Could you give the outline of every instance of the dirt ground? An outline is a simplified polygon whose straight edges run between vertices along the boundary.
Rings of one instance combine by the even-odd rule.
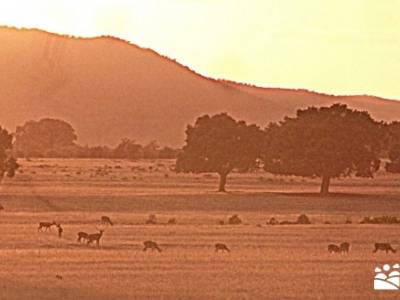
[[[390,242],[396,249],[400,246],[398,225],[363,225],[358,222],[365,216],[395,215],[400,218],[400,176],[379,173],[374,180],[351,178],[333,181],[331,197],[322,199],[315,194],[318,190],[318,180],[292,177],[276,177],[262,172],[250,174],[232,174],[228,181],[228,194],[215,193],[218,179],[215,174],[175,174],[172,161],[72,160],[36,159],[31,161],[21,160],[22,168],[14,179],[4,179],[0,192],[0,204],[5,208],[0,213],[0,299],[340,299],[399,299],[400,291],[373,291],[374,268],[383,264],[400,262],[400,254],[372,253],[375,242]],[[77,231],[96,233],[100,228],[105,230],[99,247],[77,242]],[[294,221],[302,213],[309,215],[312,225],[265,225],[270,218]],[[345,242],[351,243],[350,253],[344,255],[327,253],[327,244]],[[51,231],[38,231],[38,223],[54,221],[62,225],[64,232],[62,238],[58,238],[55,226]],[[217,225],[220,220],[226,221],[232,214],[238,214],[243,221],[242,225]],[[157,241],[163,252],[142,251],[145,240]],[[224,243],[231,249],[230,253],[214,252],[214,243]],[[102,215],[107,215],[114,222],[113,226],[99,224]],[[144,224],[150,214],[156,214],[157,225]],[[171,217],[178,221],[174,226],[165,224]],[[351,220],[353,224],[345,224],[346,220]]]

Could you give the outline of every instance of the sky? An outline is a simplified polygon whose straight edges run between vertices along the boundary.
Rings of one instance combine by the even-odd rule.
[[[400,0],[168,0],[0,0],[0,25],[42,29],[53,32],[88,37],[103,35],[113,35],[147,48],[151,48],[162,54],[174,59],[206,76],[228,79],[268,87],[302,88],[335,94],[369,94],[400,100]]]

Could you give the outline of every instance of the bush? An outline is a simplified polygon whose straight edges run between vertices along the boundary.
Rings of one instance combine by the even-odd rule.
[[[267,220],[267,225],[275,225],[279,224],[278,220],[276,218],[272,217],[268,222]]]
[[[169,225],[176,225],[177,223],[176,219],[174,218],[170,218],[167,223]]]
[[[311,223],[308,217],[304,214],[303,214],[299,216],[297,220],[297,224],[311,224]]]
[[[364,217],[360,224],[398,224],[400,223],[400,219],[394,216],[380,216],[378,217]]]
[[[149,215],[148,220],[147,219],[146,224],[157,224],[157,222],[156,215],[152,214],[153,215]]]
[[[242,220],[240,219],[238,215],[234,214],[236,215],[231,216],[228,220],[228,224],[233,225],[235,225],[242,224]]]

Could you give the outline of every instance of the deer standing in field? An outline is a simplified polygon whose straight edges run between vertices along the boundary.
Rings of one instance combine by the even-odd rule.
[[[99,233],[91,234],[88,235],[87,240],[87,245],[91,244],[92,242],[96,241],[96,245],[99,246],[99,242],[103,234],[104,230],[99,230]]]
[[[114,225],[110,218],[107,216],[102,216],[101,219],[101,223],[104,224],[108,224],[112,226]]]
[[[143,251],[147,251],[147,249],[157,250],[158,252],[162,252],[157,243],[153,241],[147,241],[143,242],[143,244],[144,246]]]
[[[227,246],[226,244],[220,243],[216,243],[215,246],[215,252],[217,252],[221,250],[223,253],[223,251],[230,252],[230,250]]]
[[[333,244],[329,244],[328,247],[328,252],[333,253],[348,253],[350,248],[350,244],[346,242],[344,242],[339,245],[340,246]]]
[[[57,224],[56,226],[57,226],[58,233],[58,237],[61,238],[62,237],[63,229],[61,226],[61,224]]]
[[[375,253],[379,250],[384,251],[386,251],[387,254],[390,250],[392,253],[396,253],[396,250],[392,248],[393,247],[389,244],[391,243],[375,243],[375,248],[373,252],[374,253]]]
[[[87,240],[88,240],[88,238],[89,234],[85,232],[78,232],[77,236],[78,234],[77,242],[81,242],[82,239]]]
[[[47,231],[51,229],[51,226],[56,225],[58,224],[54,221],[52,223],[48,222],[40,222],[39,224],[38,231],[42,231],[42,227],[43,228]]]
[[[350,244],[348,242],[345,242],[341,243],[339,247],[340,247],[340,252],[343,253],[348,253],[350,249]]]

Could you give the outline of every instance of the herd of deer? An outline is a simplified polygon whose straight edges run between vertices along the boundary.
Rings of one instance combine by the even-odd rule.
[[[328,252],[333,253],[348,253],[350,248],[350,244],[346,242],[344,242],[339,245],[331,244],[328,245]],[[396,250],[392,247],[390,243],[376,243],[374,244],[375,248],[372,253],[376,253],[379,249],[379,251],[384,251],[387,253],[389,252],[396,253]]]
[[[77,237],[78,235],[77,242],[85,240],[88,245],[94,242],[99,246],[100,240],[103,236],[104,230],[100,230],[96,233],[89,234],[85,232],[78,232]],[[348,242],[344,242],[339,245],[333,244],[328,244],[328,252],[332,254],[333,253],[348,253],[350,249],[350,245]],[[59,237],[61,237],[63,230],[60,224],[59,224],[54,221],[52,222],[40,222],[39,224],[38,231],[46,230],[44,231],[49,231],[53,225],[58,227],[58,231]],[[396,250],[392,247],[390,243],[375,243],[373,253],[375,253],[378,251],[382,251],[396,253]],[[144,246],[143,251],[147,251],[148,249],[155,250],[159,252],[163,252],[155,241],[146,241],[142,243]],[[230,252],[230,250],[226,244],[220,243],[215,243],[215,252],[223,251],[221,252]],[[101,224],[104,224],[113,226],[114,224],[108,216],[101,216]]]
[[[96,242],[96,245],[99,246],[100,240],[103,236],[104,230],[100,230],[96,233],[89,234],[85,232],[77,232],[77,242],[86,241],[87,245],[92,244],[90,243]],[[40,222],[39,224],[38,231],[43,231],[43,229],[46,231],[50,231],[52,226],[58,226],[59,237],[61,237],[62,229],[61,225],[54,221],[52,222]],[[154,251],[163,252],[159,246],[156,242],[152,241],[146,241],[142,243],[144,246],[143,251],[147,251],[149,249]],[[222,251],[230,252],[230,250],[225,244],[221,243],[215,243],[215,252]],[[102,216],[100,220],[102,225],[109,225],[113,226],[114,224],[108,216]]]

